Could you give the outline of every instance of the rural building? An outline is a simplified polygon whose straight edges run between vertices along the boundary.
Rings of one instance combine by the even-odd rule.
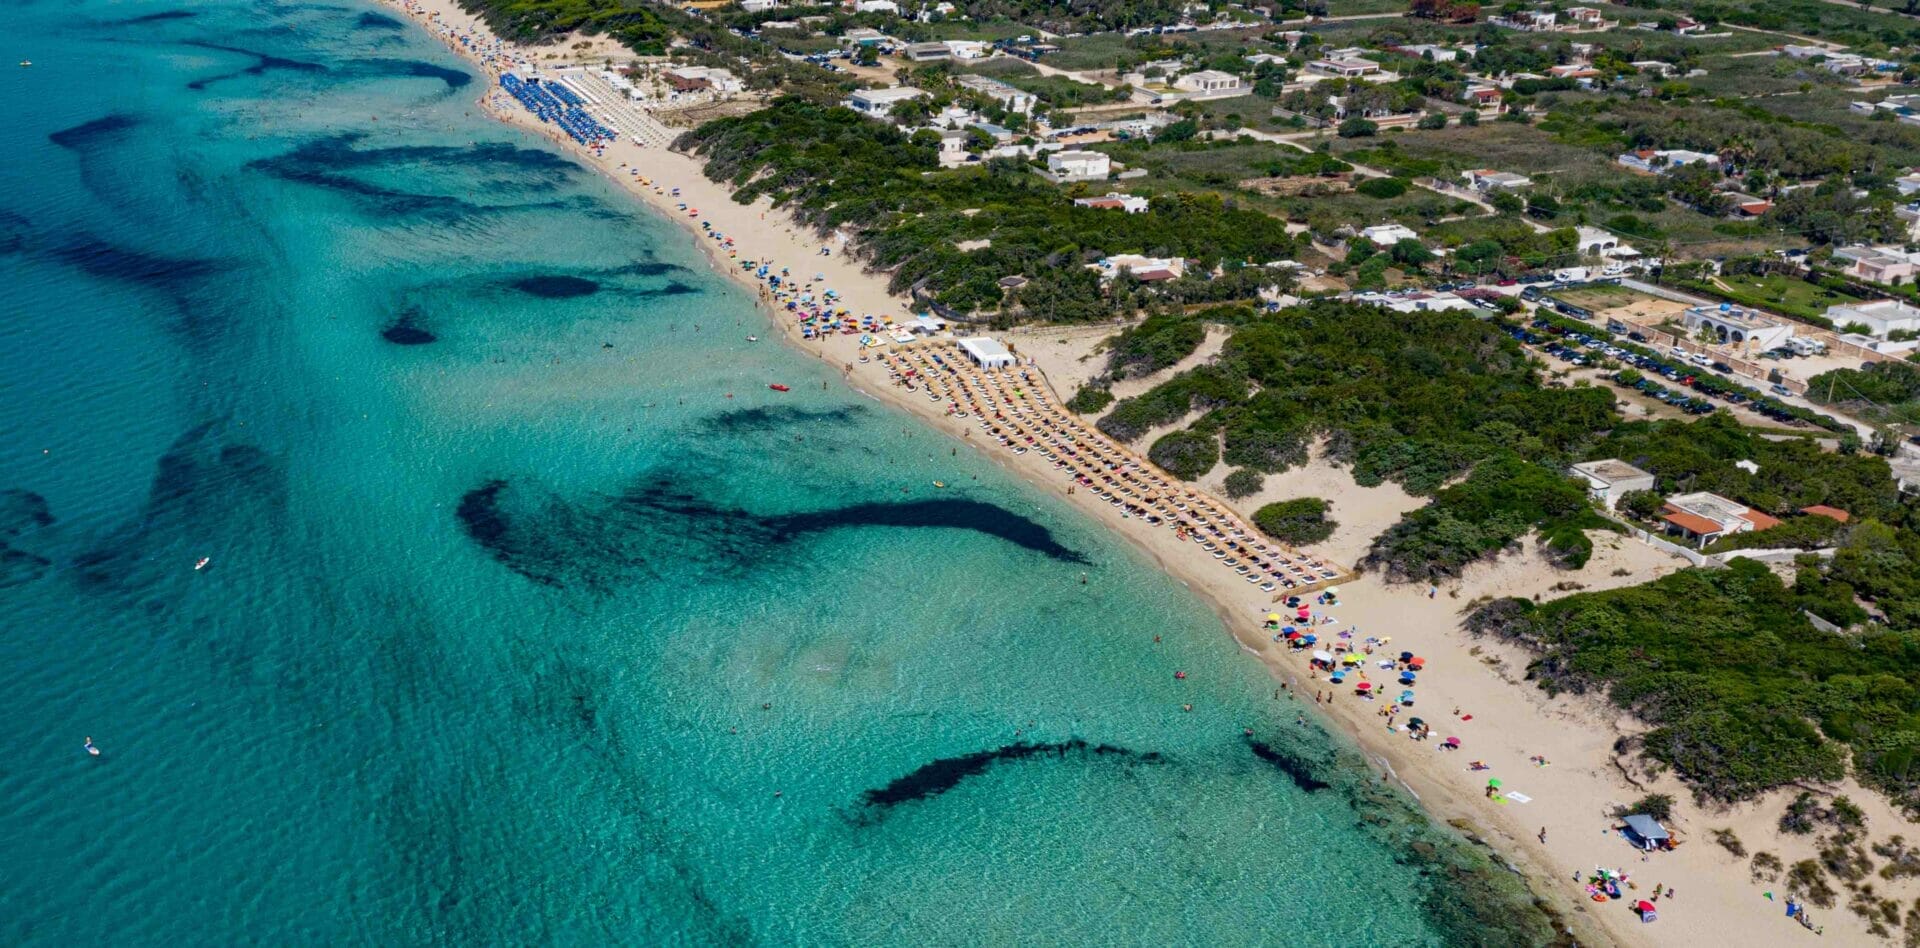
[[[1359,231],[1357,236],[1366,239],[1378,247],[1390,247],[1402,240],[1419,240],[1418,233],[1400,223],[1387,224],[1370,226]]]
[[[1048,170],[1057,180],[1063,182],[1097,180],[1104,180],[1111,172],[1111,158],[1102,152],[1075,150],[1051,153],[1047,159]]]
[[[1888,299],[1870,302],[1831,306],[1823,313],[1837,328],[1858,324],[1867,327],[1866,335],[1883,338],[1897,331],[1920,332],[1920,308],[1903,301]]]
[[[1076,206],[1096,209],[1119,210],[1129,214],[1144,213],[1149,209],[1149,200],[1144,197],[1110,192],[1104,196],[1098,197],[1078,198],[1073,201]]]
[[[1103,280],[1111,280],[1124,270],[1143,282],[1157,282],[1176,279],[1184,274],[1186,260],[1179,258],[1152,258],[1134,254],[1121,254],[1107,257],[1087,267],[1100,271]]]
[[[1185,98],[1219,98],[1243,94],[1243,80],[1238,76],[1218,70],[1202,70],[1177,77],[1172,84],[1174,88],[1188,94]]]
[[[1503,172],[1490,169],[1478,169],[1461,172],[1469,187],[1478,192],[1487,193],[1503,189],[1517,189],[1531,186],[1533,182],[1526,176],[1509,172]]]
[[[1792,325],[1784,320],[1753,310],[1722,303],[1717,306],[1697,306],[1688,308],[1683,315],[1683,323],[1689,333],[1696,333],[1704,327],[1713,331],[1721,343],[1744,346],[1756,351],[1775,348],[1787,342],[1795,334]]]
[[[1368,59],[1324,59],[1311,62],[1306,66],[1306,71],[1323,76],[1337,78],[1361,78],[1381,73],[1381,65]]]
[[[1009,113],[1023,115],[1030,113],[1037,102],[1037,96],[1006,83],[989,77],[973,75],[965,75],[958,78],[958,83],[961,87],[984,95],[995,101]]]
[[[871,117],[886,119],[893,107],[901,102],[914,100],[928,95],[925,91],[913,87],[898,86],[881,89],[870,89],[856,90],[844,104],[855,111]]]
[[[1367,292],[1353,294],[1350,298],[1355,302],[1378,306],[1398,313],[1435,312],[1451,310],[1478,311],[1478,307],[1471,301],[1452,292],[1437,292],[1414,291],[1393,293]]]
[[[1856,245],[1833,250],[1832,259],[1850,276],[1871,282],[1890,284],[1912,281],[1920,265],[1920,254],[1910,253],[1900,247],[1887,245],[1879,246]]]
[[[1642,150],[1621,154],[1617,159],[1617,163],[1627,168],[1648,173],[1662,174],[1680,167],[1697,164],[1716,170],[1720,167],[1720,159],[1716,155],[1682,149],[1666,150]]]
[[[1668,524],[1670,530],[1697,542],[1701,546],[1722,536],[1763,529],[1779,525],[1779,519],[1708,491],[1673,496],[1666,501],[1660,518]]]
[[[1618,459],[1604,459],[1571,465],[1572,473],[1588,482],[1590,494],[1608,509],[1614,509],[1621,497],[1628,492],[1642,490],[1655,490],[1656,480],[1654,475]]]
[[[913,62],[931,62],[948,60],[952,58],[952,51],[945,42],[922,42],[909,44],[904,51],[907,59]]]

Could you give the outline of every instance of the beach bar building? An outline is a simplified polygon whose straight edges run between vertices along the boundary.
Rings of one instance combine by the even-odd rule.
[[[1653,490],[1656,482],[1654,475],[1618,459],[1605,459],[1574,464],[1571,468],[1574,474],[1587,482],[1591,496],[1602,502],[1607,509],[1614,509],[1621,497],[1630,491]]]
[[[976,364],[986,369],[1010,368],[1016,364],[1015,358],[1003,344],[989,337],[968,337],[958,341],[959,346]]]

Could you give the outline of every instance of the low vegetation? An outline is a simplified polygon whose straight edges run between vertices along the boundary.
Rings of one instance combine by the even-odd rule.
[[[1253,517],[1255,525],[1265,534],[1283,542],[1296,545],[1309,545],[1328,539],[1337,527],[1337,523],[1328,517],[1330,505],[1325,499],[1314,497],[1303,497],[1265,505],[1257,510]]]
[[[1550,692],[1601,693],[1654,727],[1640,740],[1644,753],[1677,771],[1703,797],[1733,802],[1800,781],[1833,781],[1848,772],[1912,805],[1920,777],[1912,765],[1920,730],[1920,644],[1912,632],[1877,629],[1842,636],[1814,630],[1804,615],[1808,590],[1785,584],[1763,564],[1738,558],[1726,569],[1688,569],[1636,587],[1575,595],[1545,604],[1509,598],[1483,606],[1468,619],[1471,631],[1517,640],[1539,652],[1527,674]]]
[[[1003,158],[945,172],[938,171],[937,144],[839,107],[787,96],[751,114],[716,120],[682,136],[675,146],[705,156],[708,177],[729,182],[742,204],[766,197],[822,232],[836,229],[859,237],[856,246],[872,265],[890,273],[893,292],[911,293],[960,313],[1014,311],[1028,318],[1075,322],[1104,319],[1133,307],[1134,287],[1122,279],[1109,289],[1087,265],[1109,254],[1128,253],[1188,258],[1200,274],[1217,265],[1237,270],[1252,261],[1287,259],[1299,245],[1282,221],[1202,193],[1156,197],[1148,213],[1130,214],[1076,207],[1062,191],[1021,161]],[[1172,288],[1190,301],[1222,293],[1250,299],[1252,292],[1229,279],[1195,278],[1193,286]],[[1010,296],[999,280],[1024,275],[1029,282]]]

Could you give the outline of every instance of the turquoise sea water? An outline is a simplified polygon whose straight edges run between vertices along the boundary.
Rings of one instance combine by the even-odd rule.
[[[546,144],[481,119],[468,70],[429,39],[371,5],[194,3],[14,4],[5,55],[35,62],[1,71],[0,286],[0,708],[8,736],[0,764],[0,944],[339,944],[1518,943],[1545,930],[1506,880],[1419,817],[1287,702],[1193,597],[1057,501],[841,386],[815,359],[744,336],[765,331],[748,295],[706,270],[688,239]]]

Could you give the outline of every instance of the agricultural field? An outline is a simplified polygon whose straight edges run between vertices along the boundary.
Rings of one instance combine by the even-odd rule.
[[[1400,134],[1373,138],[1333,139],[1333,154],[1409,176],[1430,176],[1457,181],[1460,171],[1487,168],[1524,174],[1542,183],[1555,177],[1612,173],[1612,160],[1593,150],[1563,143],[1538,127],[1508,122],[1484,121],[1478,127],[1452,126],[1434,131],[1410,130]]]
[[[1409,7],[1408,0],[1327,0],[1327,15],[1334,17],[1395,13],[1405,13]]]

